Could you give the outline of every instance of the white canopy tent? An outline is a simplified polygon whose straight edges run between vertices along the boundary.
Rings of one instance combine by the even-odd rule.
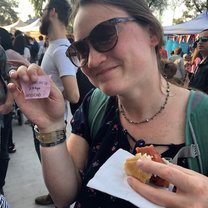
[[[38,19],[31,23],[31,24],[21,27],[16,27],[16,29],[21,31],[24,32],[39,32],[39,27],[41,23],[39,17]]]
[[[22,31],[22,32],[26,32],[39,31],[40,23],[40,19],[36,19],[35,21],[30,24],[23,27],[16,27],[16,29]]]
[[[191,20],[184,23],[179,24],[171,26],[164,26],[163,28],[165,36],[166,35],[176,35],[176,34],[180,35],[197,34],[201,32],[202,30],[207,29],[208,29],[208,11],[205,11],[199,15],[195,18]]]
[[[12,24],[6,26],[2,26],[2,28],[6,29],[9,33],[10,32],[13,30],[17,28],[15,27],[22,27],[28,25],[21,20],[18,20],[18,21]]]

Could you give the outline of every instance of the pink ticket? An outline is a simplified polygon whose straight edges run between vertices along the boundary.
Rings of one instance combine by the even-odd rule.
[[[20,82],[25,98],[26,99],[32,99],[43,98],[47,98],[49,96],[50,90],[50,76],[46,75],[42,75],[38,77],[38,81],[36,83],[30,84],[29,85],[23,82]]]

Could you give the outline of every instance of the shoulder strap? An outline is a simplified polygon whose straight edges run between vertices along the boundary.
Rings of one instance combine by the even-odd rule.
[[[193,126],[190,120],[188,120],[188,126],[190,130],[191,134],[191,135],[187,137],[188,141],[186,141],[186,146],[180,149],[179,151],[172,160],[171,162],[175,164],[177,164],[178,159],[181,158],[194,158],[197,160],[189,160],[189,164],[191,168],[192,169],[197,170],[201,173],[204,173],[202,160],[201,157],[201,153],[200,148],[197,141],[197,138],[194,131]],[[190,114],[196,108],[198,103],[200,102],[203,97],[203,94],[199,92],[191,91],[190,101],[190,105],[188,107],[189,109],[188,114]],[[198,168],[193,168],[195,163],[196,165],[197,163]]]
[[[93,141],[101,125],[105,112],[109,98],[110,97],[106,95],[97,88],[93,91],[89,105],[88,118],[88,122],[90,130],[90,134],[92,138],[92,142]]]
[[[187,148],[190,147],[194,153],[192,157],[190,155],[186,155],[190,158],[195,158],[195,160],[191,159],[188,160],[190,168],[203,174],[204,173],[204,169],[203,165],[202,160],[203,155],[201,154],[201,150],[198,139],[200,139],[196,136],[195,131],[190,119],[187,119],[189,131],[190,131],[190,136],[187,136],[186,139],[186,144],[189,145]],[[190,105],[187,107],[189,108],[187,114],[189,114],[189,115],[193,112],[204,96],[204,94],[200,92],[196,91],[191,91]]]

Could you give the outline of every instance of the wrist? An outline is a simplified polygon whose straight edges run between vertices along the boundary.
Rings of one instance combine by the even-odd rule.
[[[41,146],[46,147],[56,146],[57,145],[63,143],[66,139],[66,129],[65,127],[61,129],[45,133],[41,133],[38,128],[36,124],[34,127],[35,135],[36,139],[39,140]]]
[[[65,125],[64,121],[59,122],[61,123],[55,123],[48,125],[46,126],[48,127],[44,127],[38,126],[34,124],[36,127],[37,130],[38,128],[39,133],[50,133],[54,131],[58,131],[61,130],[66,129],[66,123]]]

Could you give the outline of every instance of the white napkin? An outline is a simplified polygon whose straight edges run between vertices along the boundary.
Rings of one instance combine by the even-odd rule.
[[[97,172],[93,178],[88,182],[87,186],[93,188],[111,195],[128,201],[137,206],[141,208],[160,208],[162,207],[155,204],[154,204],[143,197],[133,190],[128,184],[126,179],[126,175],[124,171],[124,164],[125,160],[134,155],[124,150],[120,149],[114,153],[101,167]]]

